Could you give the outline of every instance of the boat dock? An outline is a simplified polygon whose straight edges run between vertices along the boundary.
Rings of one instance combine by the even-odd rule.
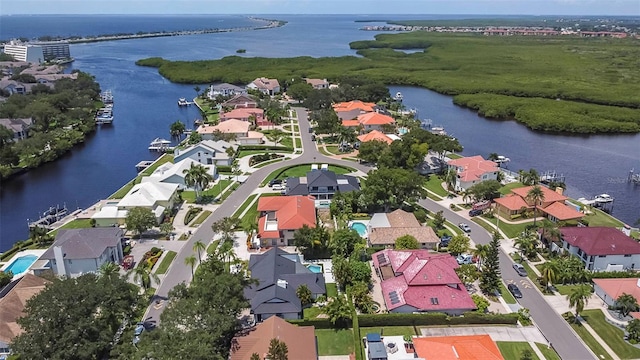
[[[555,182],[556,183],[565,183],[565,177],[563,174],[559,174],[554,170],[552,171],[547,171],[539,175],[539,181],[544,184],[547,184]]]
[[[137,171],[140,172],[144,170],[150,166],[155,162],[153,161],[142,161],[135,165]]]
[[[68,210],[64,204],[61,208],[58,204],[56,207],[51,207],[40,216],[38,220],[29,223],[29,228],[32,229],[37,227],[42,228],[49,230],[55,228],[55,224],[60,221],[64,219],[68,214]]]
[[[100,125],[103,124],[110,124],[112,123],[114,118],[113,116],[112,107],[105,107],[100,109],[99,109],[95,117],[95,122]]]
[[[178,106],[188,106],[193,104],[193,102],[187,101],[186,98],[180,98],[178,101]]]
[[[111,91],[109,90],[105,90],[107,91],[102,92],[100,96],[101,96],[101,99],[104,104],[113,104],[113,96]]]
[[[169,151],[174,149],[170,146],[171,142],[171,141],[159,138],[155,138],[150,144],[148,148],[151,151],[157,151],[164,152]]]

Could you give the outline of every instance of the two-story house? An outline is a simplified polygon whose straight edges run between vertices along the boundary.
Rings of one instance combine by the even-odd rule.
[[[457,176],[455,186],[455,190],[460,191],[468,190],[472,186],[487,180],[497,180],[499,169],[496,163],[492,161],[486,160],[478,154],[477,156],[467,157],[449,160],[447,163],[450,169],[455,169]]]
[[[386,128],[395,126],[395,121],[393,117],[376,112],[370,112],[357,116],[356,120],[342,120],[342,125],[345,127],[358,127],[362,128],[362,132],[365,133],[373,130],[377,130],[383,133]]]
[[[260,144],[264,143],[264,134],[254,131],[249,130],[251,125],[249,122],[237,119],[231,119],[229,120],[223,121],[216,125],[212,125],[204,124],[197,128],[197,132],[201,135],[203,140],[214,140],[218,134],[230,134],[236,137],[234,141],[241,145]]]
[[[273,96],[281,91],[280,85],[277,79],[272,79],[261,77],[254,80],[254,81],[247,85],[247,88],[250,89],[257,90],[263,93],[263,94]]]
[[[13,141],[19,141],[27,138],[29,134],[29,131],[33,125],[33,118],[27,118],[11,119],[5,118],[0,120],[0,126],[4,127],[13,133]]]
[[[346,175],[339,175],[332,171],[319,169],[310,170],[304,177],[292,177],[287,179],[285,195],[309,195],[314,197],[315,201],[315,205],[317,208],[329,206],[332,199],[337,191],[342,193],[354,191],[360,189],[360,185],[357,177]]]
[[[352,120],[363,114],[364,114],[376,111],[376,103],[371,103],[363,102],[359,100],[353,100],[353,101],[337,103],[332,106],[337,115],[339,120]]]
[[[274,196],[272,197],[261,197],[258,202],[257,209],[260,213],[260,217],[258,221],[258,236],[262,247],[277,246],[293,246],[293,240],[294,232],[306,225],[310,227],[316,227],[316,212],[313,198],[308,196]]]
[[[564,227],[559,229],[561,234],[562,249],[570,254],[575,255],[582,260],[585,265],[585,269],[593,271],[613,271],[632,270],[640,268],[640,243],[626,235],[621,231],[615,228],[607,227]]]
[[[174,151],[174,162],[179,162],[187,158],[190,158],[202,164],[209,165],[213,164],[217,165],[230,166],[234,159],[234,155],[230,155],[231,152],[236,153],[238,146],[237,144],[232,144],[228,142],[220,140],[216,141],[210,140],[204,140],[199,143],[183,149],[177,147]]]
[[[210,85],[209,90],[206,95],[212,100],[216,99],[216,97],[221,96],[226,97],[233,96],[241,94],[245,94],[247,92],[246,88],[226,83],[222,83],[218,84],[214,84]]]
[[[494,199],[496,206],[496,212],[500,215],[508,218],[518,214],[522,214],[525,211],[534,211],[535,209],[553,222],[561,221],[576,220],[581,218],[585,215],[577,210],[575,205],[567,203],[568,198],[561,193],[561,187],[556,192],[544,186],[538,185],[543,195],[543,199],[539,200],[535,205],[533,199],[530,199],[528,195],[534,186],[526,186],[512,189],[509,195]]]

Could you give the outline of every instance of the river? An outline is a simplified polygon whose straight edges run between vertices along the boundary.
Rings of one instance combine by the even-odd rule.
[[[0,252],[8,249],[14,242],[28,238],[27,219],[33,219],[51,206],[66,204],[69,209],[85,208],[108,196],[136,175],[135,166],[140,160],[153,160],[158,155],[147,150],[150,141],[157,137],[169,138],[169,125],[179,119],[190,127],[199,114],[195,107],[179,108],[176,102],[179,97],[195,97],[194,86],[170,83],[159,75],[156,69],[135,66],[135,61],[141,58],[159,56],[174,60],[212,59],[236,54],[237,49],[246,49],[245,57],[331,56],[354,55],[348,44],[354,40],[372,39],[376,32],[358,30],[363,24],[354,22],[355,17],[366,20],[366,16],[279,15],[274,18],[288,21],[287,25],[275,29],[103,42],[71,45],[71,53],[76,60],[68,70],[78,69],[93,74],[104,90],[112,90],[115,102],[113,126],[103,126],[83,144],[61,159],[1,184],[0,191]],[[453,106],[451,98],[423,89],[391,86],[391,93],[403,91],[406,106],[418,108],[420,118],[431,118],[437,124],[441,124],[465,146],[464,155],[497,153],[511,157],[510,169],[558,170],[566,175],[569,195],[590,197],[605,192],[615,197],[614,214],[629,223],[640,217],[640,187],[633,188],[625,182],[628,170],[634,167],[640,171],[640,135],[587,136],[583,137],[539,134],[511,121],[494,121],[481,118],[471,111]],[[189,18],[180,17],[180,27],[168,16],[161,16],[152,21],[143,21],[144,27],[136,27],[133,19],[123,32],[196,29],[189,26]],[[58,33],[63,35],[108,34],[110,17],[99,17]],[[209,22],[215,21],[218,27],[235,27],[245,23],[237,17],[210,15]],[[17,37],[21,35],[10,30],[3,16],[2,37]],[[39,33],[30,28],[29,37],[49,34],[44,27]],[[93,23],[98,30],[81,32]],[[42,22],[42,17],[36,16],[34,26]],[[414,15],[400,16],[394,18],[420,18]],[[207,21],[198,16],[198,25]]]

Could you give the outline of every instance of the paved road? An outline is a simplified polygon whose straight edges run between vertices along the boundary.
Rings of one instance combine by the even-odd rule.
[[[528,308],[533,319],[543,334],[547,338],[563,360],[578,360],[597,359],[594,355],[582,342],[566,322],[548,303],[528,278],[519,276],[512,267],[514,263],[510,257],[501,250],[499,256],[500,262],[501,276],[504,281],[508,283],[512,282],[518,285],[523,295],[519,302],[523,307]],[[455,224],[462,222],[469,224],[473,241],[478,244],[488,244],[491,240],[491,235],[484,228],[472,221],[433,201],[426,199],[419,201],[419,204],[431,211],[436,212],[442,210],[446,219]]]
[[[222,218],[232,216],[238,207],[242,205],[252,191],[261,185],[260,184],[270,173],[279,168],[292,165],[311,163],[327,163],[343,165],[363,171],[368,172],[371,168],[355,162],[330,158],[320,153],[311,139],[306,109],[301,108],[294,108],[297,113],[304,152],[299,157],[286,161],[268,165],[256,171],[239,187],[222,204],[193,234],[190,239],[186,241],[181,251],[177,254],[156,293],[151,304],[147,310],[145,321],[150,322],[157,326],[160,322],[160,315],[165,307],[169,291],[175,286],[183,282],[189,282],[191,278],[191,269],[185,265],[185,258],[195,254],[193,250],[193,244],[198,240],[208,243],[213,239],[214,235],[211,225]]]

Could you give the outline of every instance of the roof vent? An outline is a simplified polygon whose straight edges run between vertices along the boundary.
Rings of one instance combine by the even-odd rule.
[[[288,282],[286,280],[278,279],[277,282],[277,286],[278,286],[285,289],[287,288]]]

